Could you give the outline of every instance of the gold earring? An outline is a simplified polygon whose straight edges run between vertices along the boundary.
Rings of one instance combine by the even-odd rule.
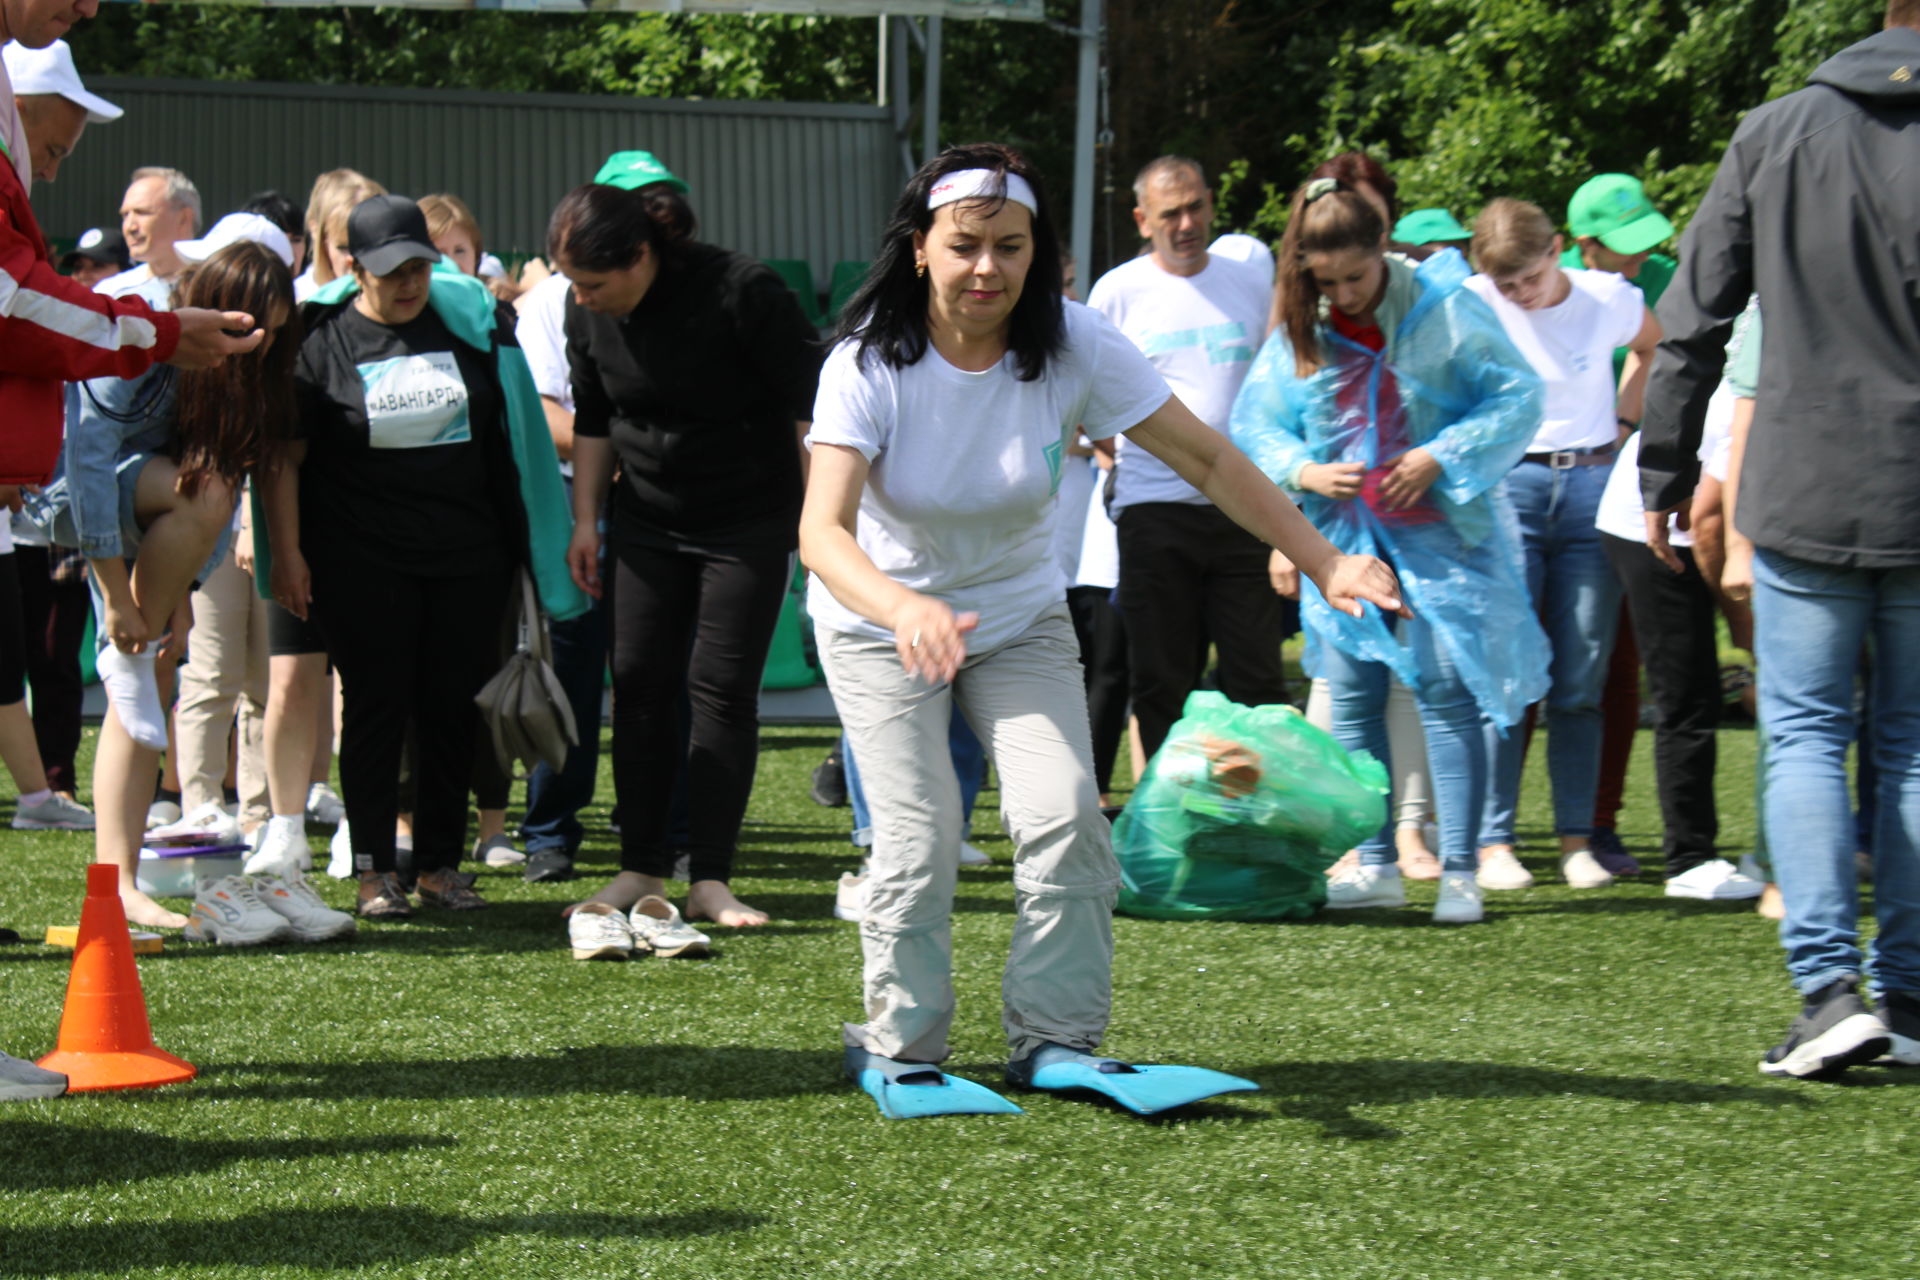
[[[915,273],[917,278],[924,278],[927,270],[925,260],[916,262]]]

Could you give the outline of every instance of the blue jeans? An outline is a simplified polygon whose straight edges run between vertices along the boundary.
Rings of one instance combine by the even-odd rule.
[[[601,713],[609,650],[608,611],[604,596],[580,617],[550,624],[555,673],[573,711],[580,742],[569,751],[563,768],[556,772],[544,763],[537,764],[527,780],[527,810],[520,828],[528,854],[553,849],[574,857],[585,835],[577,814],[594,801],[601,737]]]
[[[1422,618],[1397,622],[1400,641],[1420,651],[1420,669],[1437,673],[1415,692],[1426,737],[1429,772],[1440,835],[1440,854],[1445,870],[1471,872],[1477,867],[1476,837],[1487,787],[1488,759],[1479,706],[1459,677],[1443,646],[1436,644],[1434,628]],[[1329,683],[1333,735],[1346,749],[1368,751],[1392,770],[1384,715],[1391,677],[1387,665],[1356,659],[1324,640],[1320,647],[1320,673]],[[1387,823],[1357,848],[1363,865],[1391,865],[1396,857],[1392,837],[1395,821],[1390,813]]]
[[[1611,466],[1551,467],[1544,463],[1521,462],[1506,483],[1519,523],[1529,593],[1551,644],[1551,685],[1545,704],[1548,714],[1548,759],[1556,832],[1563,836],[1586,836],[1592,833],[1603,724],[1600,708],[1619,613],[1621,589],[1595,526],[1595,517]],[[1481,845],[1512,844],[1526,748],[1526,733],[1517,727],[1503,735],[1489,723],[1484,729],[1491,766],[1488,797],[1479,841]]]
[[[1862,643],[1870,637],[1877,657],[1872,685],[1870,737],[1864,746],[1877,770],[1878,790],[1871,844],[1877,929],[1873,966],[1880,989],[1920,993],[1920,662],[1920,567],[1868,570],[1816,564],[1763,549],[1756,554],[1754,598],[1760,713],[1766,748],[1765,817],[1769,852],[1787,913],[1780,930],[1790,976],[1804,995],[1863,968],[1855,864],[1856,834],[1847,787],[1846,752],[1855,735],[1854,685]]]
[[[971,814],[985,779],[986,760],[984,748],[965,718],[956,705],[951,714],[948,735],[950,756],[959,783],[962,819],[961,840],[969,838],[971,830]],[[872,846],[872,824],[855,757],[847,737],[843,733],[840,744],[853,823],[851,842],[860,849]]]

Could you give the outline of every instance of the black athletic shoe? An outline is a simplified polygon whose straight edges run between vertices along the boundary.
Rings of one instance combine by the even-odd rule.
[[[1857,994],[1858,976],[1847,976],[1806,997],[1801,1012],[1790,1026],[1786,1039],[1768,1053],[1758,1066],[1763,1074],[1817,1080],[1835,1078],[1848,1068],[1871,1061],[1887,1051],[1891,1043],[1888,1028]]]
[[[529,852],[523,874],[524,880],[529,883],[555,882],[570,880],[576,876],[572,858],[559,849],[550,848]]]
[[[848,803],[848,796],[843,759],[837,746],[811,774],[810,798],[817,804],[824,807],[842,807]]]
[[[1920,1066],[1920,993],[1903,991],[1888,991],[1883,993],[1879,1012],[1888,1029],[1890,1046],[1885,1055],[1875,1061],[1877,1065]]]

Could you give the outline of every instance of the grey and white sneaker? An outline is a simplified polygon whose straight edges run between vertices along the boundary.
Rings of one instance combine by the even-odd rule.
[[[175,801],[163,799],[156,799],[149,805],[144,826],[149,830],[170,825],[179,822],[182,816],[180,805]]]
[[[173,822],[156,827],[149,827],[149,833],[156,837],[173,837],[185,835],[206,835],[215,843],[238,843],[241,838],[241,825],[236,814],[217,802],[206,802]]]
[[[573,956],[577,960],[626,960],[634,950],[634,933],[625,914],[613,907],[601,902],[587,902],[579,905],[568,917],[568,933]]]
[[[1397,908],[1406,906],[1404,883],[1397,866],[1358,864],[1327,880],[1327,908],[1333,910],[1372,908]]]
[[[867,893],[866,868],[864,863],[859,872],[844,873],[837,882],[833,914],[835,918],[859,924],[864,918]]]
[[[658,895],[646,895],[634,905],[629,917],[636,951],[651,951],[664,958],[707,955],[710,948],[710,939],[684,921],[677,909]]]
[[[978,867],[991,865],[992,861],[991,856],[964,839],[960,850],[959,865],[963,867]]]
[[[306,814],[313,821],[321,825],[336,825],[342,821],[345,815],[344,801],[327,782],[314,782],[310,787],[306,804]]]
[[[473,851],[473,858],[491,868],[503,868],[519,866],[526,863],[527,855],[514,847],[512,841],[503,833],[477,841]]]
[[[1569,887],[1577,889],[1595,889],[1607,887],[1613,883],[1614,876],[1602,866],[1591,849],[1578,849],[1561,855],[1559,861],[1561,875]]]
[[[1511,849],[1480,849],[1478,856],[1477,884],[1484,889],[1494,891],[1519,891],[1534,885],[1534,876],[1518,859]]]
[[[0,1101],[47,1099],[57,1097],[65,1093],[69,1083],[66,1075],[44,1069],[32,1063],[0,1052]]]
[[[251,880],[241,875],[230,875],[201,882],[183,932],[186,941],[215,942],[230,946],[258,945],[293,935],[293,927],[287,919],[265,904]]]
[[[1664,894],[1668,897],[1713,901],[1755,899],[1764,892],[1765,884],[1744,874],[1726,859],[1711,859],[1665,880]]]
[[[1444,924],[1480,923],[1484,917],[1482,890],[1473,872],[1443,870],[1432,918],[1435,923]]]
[[[18,830],[93,830],[95,826],[95,815],[83,805],[57,793],[51,793],[48,798],[32,805],[18,805],[12,819],[12,828]]]
[[[1891,1038],[1886,1024],[1870,1010],[1857,992],[1858,977],[1850,974],[1805,997],[1802,1009],[1791,1025],[1784,1041],[1766,1054],[1758,1068],[1767,1075],[1822,1080],[1835,1078],[1847,1068],[1872,1061],[1890,1048]]]
[[[324,941],[357,933],[357,919],[350,913],[329,907],[302,875],[294,872],[286,875],[262,875],[255,882],[256,892],[268,908],[286,920],[296,938],[305,942]]]
[[[1883,1056],[1875,1060],[1875,1065],[1920,1067],[1920,993],[1901,991],[1887,991],[1882,994],[1879,1013],[1889,1033],[1889,1048]]]

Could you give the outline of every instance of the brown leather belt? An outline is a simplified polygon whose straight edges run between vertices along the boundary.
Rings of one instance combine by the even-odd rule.
[[[1523,456],[1522,462],[1538,463],[1547,465],[1554,469],[1564,469],[1581,466],[1605,465],[1614,461],[1617,455],[1617,445],[1609,445],[1601,449],[1588,451],[1563,450],[1547,452],[1529,453]]]

